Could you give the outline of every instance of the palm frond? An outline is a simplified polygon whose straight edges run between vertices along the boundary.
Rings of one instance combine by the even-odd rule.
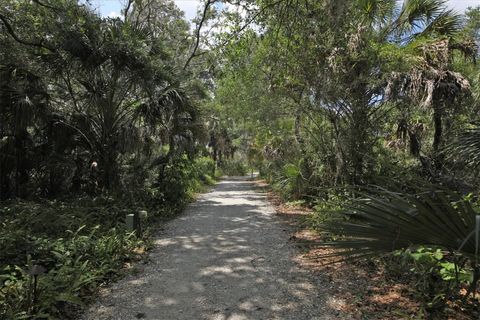
[[[392,14],[396,5],[396,0],[361,0],[358,4],[364,15],[372,22],[381,25],[386,23],[392,18]]]
[[[432,19],[432,20],[419,35],[422,36],[427,36],[433,34],[444,36],[452,36],[460,30],[461,26],[461,16],[452,10],[447,10],[442,12]]]
[[[415,38],[421,36],[428,36],[434,34],[444,36],[451,36],[457,32],[461,25],[461,16],[456,13],[452,10],[447,10],[446,1],[442,0],[405,0],[397,17],[390,28],[390,32],[396,35],[403,41],[410,41]]]
[[[453,143],[446,147],[445,152],[451,160],[454,157],[458,157],[465,164],[477,168],[480,164],[480,126],[475,127],[465,131],[458,136]]]
[[[477,214],[469,202],[463,200],[459,195],[446,190],[421,189],[415,194],[397,193],[377,188],[374,194],[370,196],[365,196],[340,214],[338,218],[327,222],[322,226],[326,233],[337,235],[337,240],[319,244],[325,247],[333,247],[341,249],[330,256],[355,258],[367,255],[378,255],[415,246],[436,246],[452,251],[458,251],[467,256],[472,258],[478,255],[479,244],[475,242],[474,231],[476,227],[476,218]]]

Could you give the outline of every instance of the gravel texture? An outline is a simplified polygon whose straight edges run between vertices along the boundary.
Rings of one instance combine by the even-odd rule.
[[[277,319],[338,319],[339,315],[334,309],[335,302],[329,295],[329,286],[322,277],[316,276],[298,266],[292,259],[296,252],[294,244],[290,244],[288,231],[266,199],[265,194],[255,190],[254,184],[245,178],[231,178],[217,184],[211,192],[202,195],[178,218],[168,223],[155,239],[155,248],[150,252],[149,261],[138,274],[133,274],[114,284],[101,294],[99,301],[90,307],[82,319],[86,320],[115,319],[152,319],[165,320],[188,319],[222,320]]]

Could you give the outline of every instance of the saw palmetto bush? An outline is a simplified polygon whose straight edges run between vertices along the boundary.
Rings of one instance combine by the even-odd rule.
[[[322,225],[323,230],[330,235],[335,234],[334,240],[322,243],[326,247],[333,247],[340,249],[326,255],[340,260],[349,259],[358,259],[378,256],[400,250],[424,246],[438,248],[460,257],[462,261],[468,262],[473,274],[470,291],[474,291],[480,274],[479,254],[480,250],[480,216],[469,201],[457,194],[443,189],[433,189],[429,187],[417,187],[413,193],[389,191],[378,187],[368,189],[368,194],[358,199],[332,219]]]

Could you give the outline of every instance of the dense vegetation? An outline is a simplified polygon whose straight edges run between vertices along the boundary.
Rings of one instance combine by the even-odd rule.
[[[480,40],[480,8],[470,8],[462,15],[448,9],[443,0],[323,0],[284,0],[206,1],[192,27],[171,0],[127,1],[121,18],[104,18],[95,13],[87,1],[65,0],[3,0],[0,9],[0,232],[0,318],[66,318],[90,299],[97,286],[115,276],[148,245],[148,232],[142,236],[125,230],[125,214],[147,210],[150,222],[170,216],[216,176],[246,174],[255,167],[282,197],[316,209],[308,223],[323,236],[319,246],[336,247],[331,255],[339,259],[384,258],[379,262],[416,274],[428,315],[441,312],[449,302],[461,299],[464,308],[479,308],[475,295],[480,277],[478,197],[480,155],[480,70],[476,62]]]
[[[183,14],[169,1],[138,3],[125,10],[123,19],[102,18],[87,4],[81,4],[74,0],[50,1],[12,1],[2,1],[0,12],[0,191],[2,202],[0,209],[0,276],[2,283],[0,294],[0,318],[63,318],[73,314],[76,309],[90,299],[97,286],[118,274],[128,261],[133,259],[148,246],[148,231],[141,236],[126,230],[125,215],[145,209],[149,214],[149,221],[173,216],[202,186],[214,182],[215,164],[207,152],[208,132],[200,108],[200,102],[207,97],[207,76],[203,76],[201,68],[192,65],[192,57],[197,54],[189,25],[183,18]]]
[[[243,138],[246,157],[287,201],[294,201],[315,208],[316,212],[307,222],[323,236],[318,246],[337,249],[325,251],[325,261],[389,256],[376,262],[399,274],[414,273],[419,296],[424,303],[423,315],[442,318],[441,312],[454,301],[461,300],[462,308],[478,309],[478,300],[473,299],[480,275],[478,233],[480,226],[478,218],[479,113],[480,81],[477,63],[480,26],[480,8],[470,8],[462,15],[448,9],[445,1],[428,0],[386,1],[264,1],[244,5],[242,18],[235,28],[242,31],[242,24],[254,19],[256,23],[221,49],[223,63],[218,74],[216,95],[212,106],[224,124]]]

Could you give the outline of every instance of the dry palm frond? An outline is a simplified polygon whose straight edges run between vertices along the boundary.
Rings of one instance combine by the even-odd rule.
[[[447,67],[450,61],[451,54],[450,47],[450,42],[447,38],[434,41],[423,44],[420,48],[426,65],[442,69]]]
[[[402,78],[406,79],[406,86],[396,88],[409,95],[416,101],[425,107],[431,106],[434,102],[435,97],[441,96],[444,99],[448,99],[452,101],[457,97],[470,92],[470,83],[462,74],[449,70],[450,62],[453,48],[449,39],[442,39],[424,44],[420,48],[422,51],[422,60],[417,64],[411,68],[410,72],[402,75],[397,73],[393,74],[387,87],[389,95],[391,97],[394,84],[398,84],[398,79]]]
[[[366,39],[365,38],[366,31],[368,30],[367,26],[363,25],[359,25],[357,28],[356,32],[353,33],[349,35],[348,43],[347,47],[350,53],[352,53],[359,52],[361,49],[365,44]]]
[[[450,50],[455,50],[459,51],[464,55],[465,59],[469,59],[474,63],[476,63],[476,59],[478,52],[478,46],[473,39],[466,39],[462,41],[452,41],[450,44]]]

